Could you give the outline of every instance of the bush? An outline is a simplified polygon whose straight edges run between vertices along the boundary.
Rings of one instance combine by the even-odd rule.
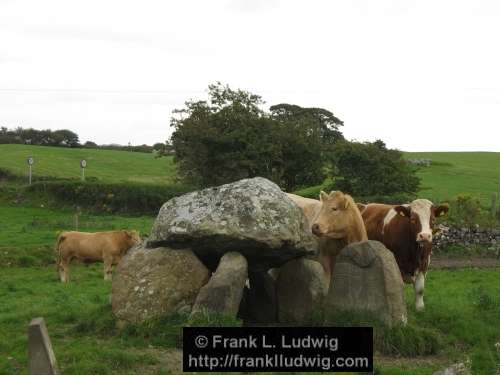
[[[469,194],[459,194],[449,202],[450,208],[448,215],[447,221],[460,226],[471,226],[475,224],[482,215],[482,211],[479,199]]]
[[[410,166],[403,158],[403,154],[399,150],[388,149],[382,141],[378,140],[373,143],[341,142],[335,147],[332,156],[332,163],[335,167],[332,171],[336,189],[355,196],[392,195],[398,193],[413,193],[418,190],[420,181],[415,175],[416,169]]]
[[[63,181],[38,182],[28,187],[28,191],[39,193],[47,194],[62,203],[99,212],[141,214],[156,214],[164,202],[174,197],[184,194],[193,190],[192,188],[182,185],[162,186],[130,184],[109,184],[94,182]]]
[[[22,179],[21,177],[13,173],[6,169],[0,168],[0,181],[4,180],[13,181],[18,181]]]

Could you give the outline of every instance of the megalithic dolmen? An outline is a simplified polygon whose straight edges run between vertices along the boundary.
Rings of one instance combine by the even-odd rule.
[[[40,317],[38,318],[34,318],[30,323],[28,330],[28,375],[60,375],[50,339],[44,319]]]

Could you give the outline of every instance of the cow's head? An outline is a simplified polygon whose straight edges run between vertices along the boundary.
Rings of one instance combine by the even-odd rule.
[[[352,198],[339,191],[333,191],[329,194],[321,191],[319,198],[322,203],[321,209],[312,226],[312,230],[313,234],[319,237],[328,237],[338,239],[346,237],[348,233],[349,227],[352,223],[352,219],[350,217],[350,207],[353,203]]]
[[[129,245],[128,248],[130,248],[136,245],[141,242],[141,239],[139,233],[135,230],[126,230],[124,231],[127,243]]]
[[[408,205],[402,205],[394,207],[396,213],[409,219],[410,221],[410,232],[417,242],[421,244],[431,244],[433,237],[433,230],[435,218],[443,215],[447,213],[449,209],[449,206],[445,204],[436,206],[430,201],[426,199],[416,199]]]

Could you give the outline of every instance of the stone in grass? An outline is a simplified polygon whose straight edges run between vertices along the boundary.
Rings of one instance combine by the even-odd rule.
[[[41,318],[36,318],[31,321],[28,330],[28,375],[59,375],[60,373],[53,350],[51,342],[44,319],[40,317]]]
[[[200,289],[208,282],[211,273],[195,255],[189,249],[177,249],[163,248],[147,249],[141,246],[123,258],[119,264],[112,282],[112,309],[114,314],[118,319],[127,323],[139,323],[151,319],[178,313],[189,314]]]
[[[337,257],[336,263],[325,303],[325,314],[328,322],[330,317],[343,312],[351,312],[368,313],[387,325],[406,324],[407,316],[403,282],[400,271],[393,254],[380,242],[371,240],[351,244],[344,248]]]

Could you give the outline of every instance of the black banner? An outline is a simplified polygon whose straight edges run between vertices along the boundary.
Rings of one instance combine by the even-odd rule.
[[[368,372],[373,371],[373,328],[369,327],[183,327],[183,372],[228,372],[237,371],[252,372],[256,371],[263,372],[294,371],[308,372],[325,371],[348,372]]]

